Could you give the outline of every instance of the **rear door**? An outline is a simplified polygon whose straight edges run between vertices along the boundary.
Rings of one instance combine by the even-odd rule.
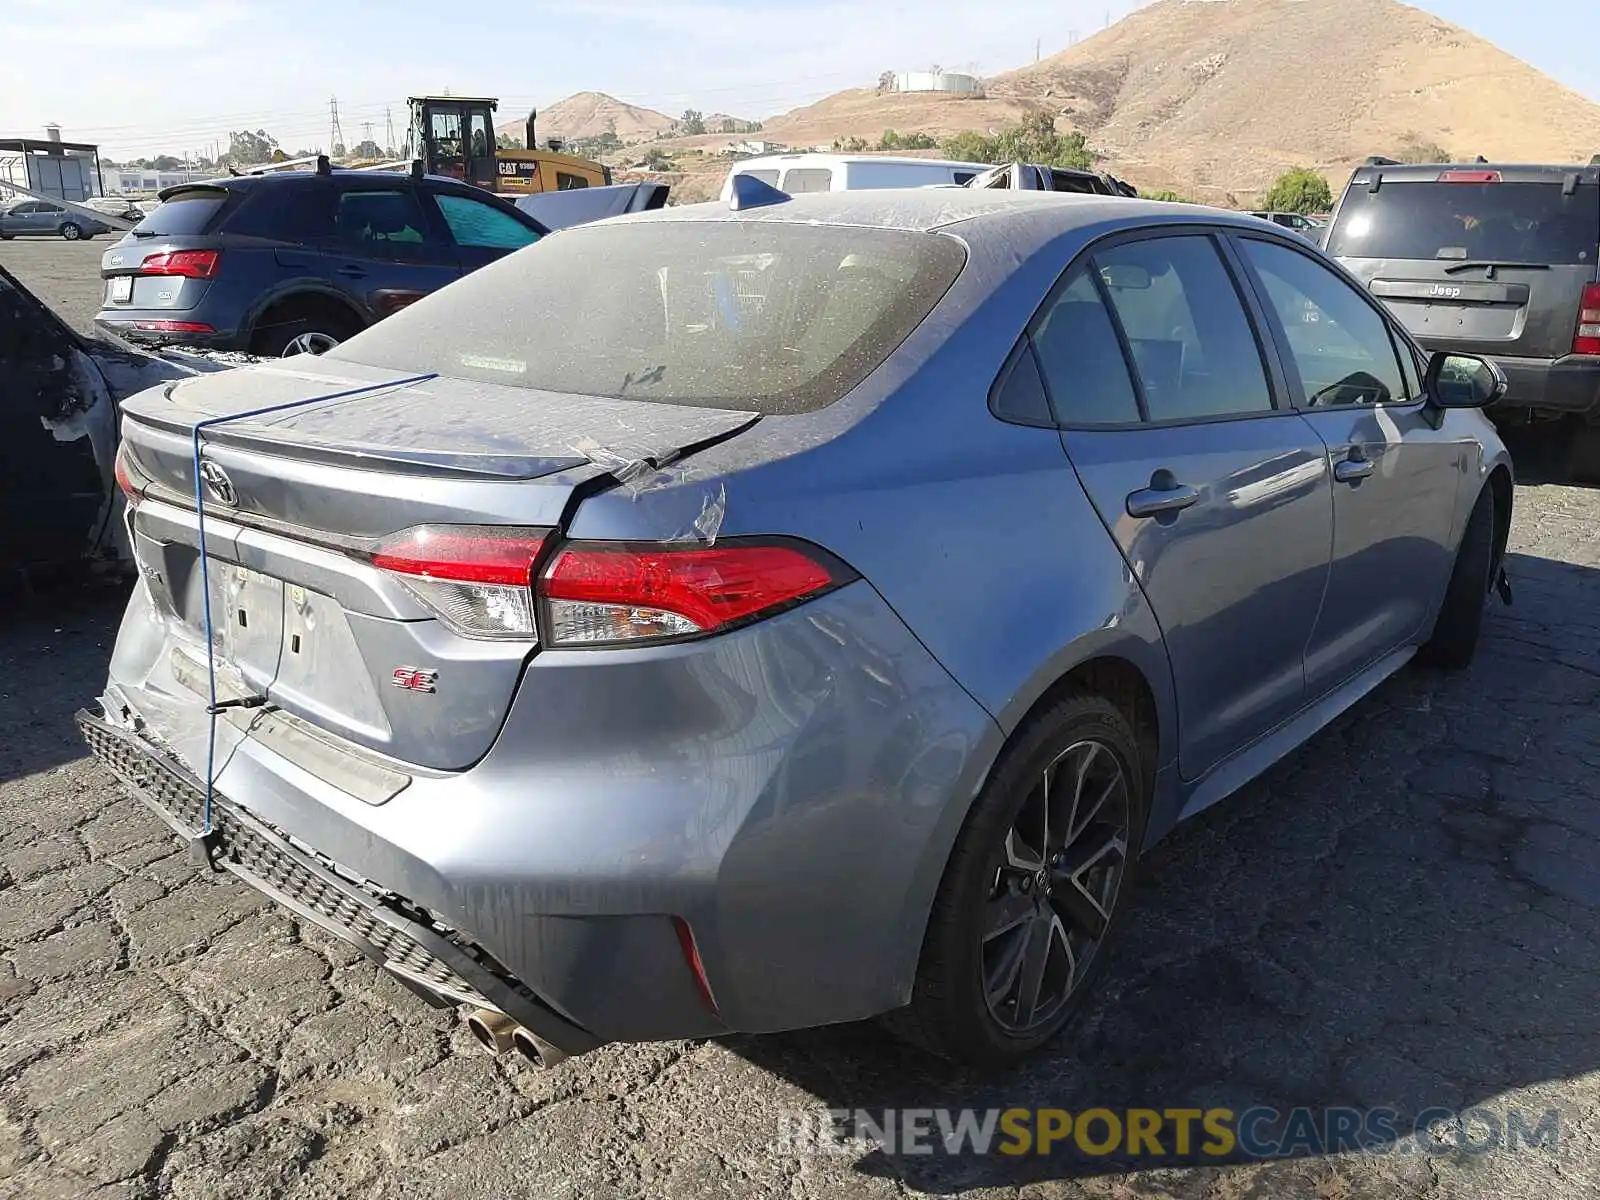
[[[1069,455],[1093,503],[1143,588],[1166,638],[1178,694],[1180,768],[1191,780],[1292,715],[1304,702],[1303,651],[1313,628],[1328,574],[1331,521],[1327,456],[1321,441],[1303,418],[1274,401],[1282,386],[1275,360],[1266,355],[1218,241],[1206,233],[1120,240],[1101,249],[1067,276],[1032,328],[1033,342]]]
[[[1600,241],[1600,184],[1593,170],[1572,172],[1451,169],[1418,177],[1384,178],[1376,189],[1358,173],[1339,208],[1325,248],[1345,263],[1427,348],[1550,360],[1570,353],[1583,287],[1595,281]]]
[[[333,235],[326,264],[330,282],[359,302],[375,320],[387,316],[453,281],[462,273],[459,257],[437,215],[408,181],[346,183],[337,195]]]
[[[1306,250],[1263,238],[1243,235],[1235,242],[1252,272],[1284,350],[1291,396],[1327,446],[1333,480],[1333,555],[1327,590],[1306,654],[1307,688],[1313,700],[1412,638],[1442,596],[1451,565],[1452,528],[1459,489],[1476,460],[1477,444],[1453,421],[1435,430],[1425,409],[1417,362],[1410,348],[1394,336],[1379,306]]]

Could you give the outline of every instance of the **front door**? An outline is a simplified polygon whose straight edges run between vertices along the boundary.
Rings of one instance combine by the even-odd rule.
[[[409,182],[343,187],[337,199],[333,253],[327,259],[334,286],[358,299],[375,320],[391,314],[460,277],[460,259],[436,215]]]
[[[427,198],[434,204],[456,248],[463,273],[473,271],[515,250],[532,244],[539,239],[539,233],[490,201],[454,192],[435,191]]]
[[[1326,585],[1331,522],[1327,454],[1315,432],[1294,412],[1279,408],[1251,320],[1216,240],[1198,233],[1124,241],[1100,250],[1068,276],[1031,331],[1067,451],[1091,500],[1144,590],[1166,639],[1177,691],[1180,773],[1192,780],[1294,714],[1304,701],[1303,654]]]
[[[1316,698],[1413,637],[1442,595],[1451,566],[1452,527],[1459,489],[1475,459],[1477,442],[1432,427],[1424,407],[1417,361],[1374,302],[1310,254],[1276,241],[1244,236],[1238,243],[1290,354],[1285,365],[1294,401],[1327,446],[1333,480],[1333,557],[1327,592],[1306,656],[1307,688]]]

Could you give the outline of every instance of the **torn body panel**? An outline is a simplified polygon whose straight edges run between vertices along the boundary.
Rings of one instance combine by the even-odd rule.
[[[120,495],[113,479],[121,399],[160,382],[194,374],[189,367],[140,354],[103,340],[80,337],[34,297],[13,277],[0,269],[0,569],[26,568],[81,560],[128,561],[127,534],[118,518]]]

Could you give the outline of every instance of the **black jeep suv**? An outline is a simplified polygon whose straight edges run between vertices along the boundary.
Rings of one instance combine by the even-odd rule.
[[[1335,212],[1324,247],[1387,303],[1426,348],[1490,356],[1506,373],[1510,390],[1491,413],[1499,423],[1562,420],[1572,475],[1587,482],[1600,482],[1600,166],[1462,164],[1410,165],[1375,160],[1356,170]]]
[[[180,344],[266,355],[322,351],[472,270],[536,240],[546,232],[541,224],[497,196],[451,179],[410,174],[326,170],[231,177],[175,187],[161,193],[161,204],[101,258],[106,294],[96,322],[133,342]]]

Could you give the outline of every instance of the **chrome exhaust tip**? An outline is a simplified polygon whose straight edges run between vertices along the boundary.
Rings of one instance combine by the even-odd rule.
[[[521,1026],[513,1026],[511,1036],[514,1049],[535,1066],[543,1068],[553,1067],[568,1058],[568,1054]]]
[[[467,1016],[466,1025],[474,1037],[487,1049],[497,1055],[502,1055],[515,1048],[514,1035],[521,1029],[511,1018],[496,1010],[476,1009]]]

